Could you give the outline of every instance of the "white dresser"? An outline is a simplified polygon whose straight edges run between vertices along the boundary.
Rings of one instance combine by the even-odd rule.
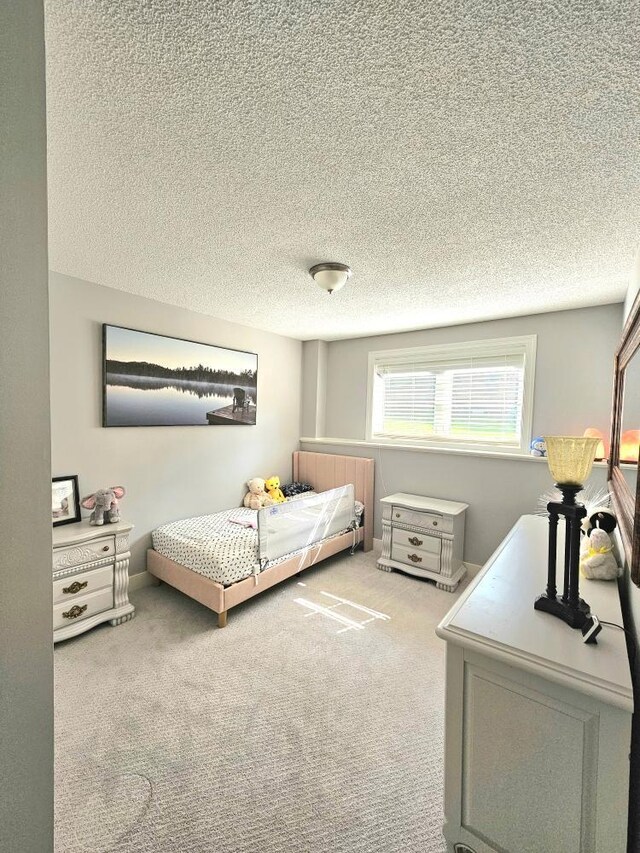
[[[584,645],[581,633],[549,614],[533,610],[534,599],[545,589],[549,522],[540,516],[523,516],[472,584],[437,628],[437,634],[447,642],[445,741],[445,834],[449,853],[623,853],[626,849],[632,698],[632,686],[623,630],[604,625],[596,645]],[[616,583],[581,580],[581,594],[601,620],[623,624]]]
[[[117,625],[132,618],[135,609],[128,599],[129,534],[134,525],[124,522],[93,526],[87,521],[53,528],[53,614],[54,642],[75,636],[105,621]]]
[[[437,588],[454,591],[466,572],[463,560],[465,514],[468,504],[402,493],[397,493],[380,499],[383,509],[382,528],[383,532],[381,556],[377,567],[387,572],[396,569],[436,581]]]

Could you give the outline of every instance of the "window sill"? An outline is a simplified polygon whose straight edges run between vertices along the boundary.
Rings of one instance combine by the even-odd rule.
[[[369,441],[353,439],[324,437],[320,438],[308,437],[300,437],[300,443],[309,444],[337,446],[352,446],[370,448],[375,448],[423,453],[458,455],[537,463],[547,463],[547,458],[522,453],[490,451],[462,448],[450,448],[419,446],[407,444]],[[594,462],[594,467],[606,468],[608,463],[604,461]]]

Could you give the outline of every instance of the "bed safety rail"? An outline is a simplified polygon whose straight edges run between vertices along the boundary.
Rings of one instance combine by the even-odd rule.
[[[290,553],[307,548],[324,539],[356,527],[355,500],[354,485],[348,484],[327,491],[263,508],[258,511],[258,533],[260,566],[264,567],[269,562]]]

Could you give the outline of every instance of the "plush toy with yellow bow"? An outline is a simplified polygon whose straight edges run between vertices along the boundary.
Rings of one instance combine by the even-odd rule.
[[[280,481],[278,476],[273,476],[265,481],[265,488],[268,495],[271,499],[277,503],[284,502],[287,500],[280,488]]]
[[[613,553],[613,547],[611,539],[608,533],[598,527],[594,527],[588,536],[584,537],[581,549],[580,570],[584,577],[590,579],[610,580],[620,576],[621,570]]]

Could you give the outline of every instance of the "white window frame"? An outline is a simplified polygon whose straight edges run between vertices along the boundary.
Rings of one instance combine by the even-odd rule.
[[[537,338],[536,334],[504,338],[479,340],[456,343],[369,352],[366,421],[366,441],[379,445],[419,447],[448,450],[455,449],[473,451],[528,455],[532,436],[533,407]],[[512,354],[524,353],[523,395],[520,446],[460,440],[417,438],[386,438],[373,435],[373,398],[376,367],[378,362],[412,363],[419,359],[450,359],[474,356]]]

